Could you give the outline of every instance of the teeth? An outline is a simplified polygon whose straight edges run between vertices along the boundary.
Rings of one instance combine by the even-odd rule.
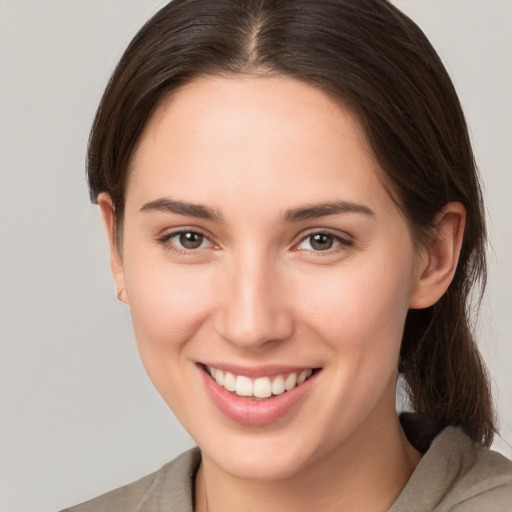
[[[285,381],[285,387],[286,391],[289,391],[295,387],[297,382],[297,374],[295,373],[289,374]]]
[[[285,385],[283,376],[280,375],[273,380],[272,385],[272,389],[271,387],[272,394],[277,395],[282,394],[285,390]]]
[[[237,376],[232,373],[211,367],[207,367],[208,372],[216,382],[227,390],[235,393],[240,396],[262,398],[268,398],[274,395],[278,395],[290,390],[306,381],[312,374],[312,369],[307,369],[302,371],[298,374],[294,372],[286,375],[279,375],[273,378],[267,377],[262,377],[254,379],[244,376]]]
[[[236,376],[236,387],[235,391],[237,395],[242,396],[253,396],[253,392],[252,388],[253,388],[252,382],[250,378],[243,376]]]
[[[225,372],[224,381],[224,386],[227,390],[232,392],[236,390],[236,379],[234,375],[233,374],[229,372]]]
[[[221,386],[224,386],[224,372],[220,370],[217,370],[215,374],[215,379],[217,383]]]
[[[308,370],[303,370],[299,375],[297,379],[297,385],[303,384],[302,383],[312,374],[312,370]]]
[[[253,395],[259,398],[267,398],[272,395],[271,386],[271,381],[267,376],[262,378],[258,378],[254,381],[253,390]]]

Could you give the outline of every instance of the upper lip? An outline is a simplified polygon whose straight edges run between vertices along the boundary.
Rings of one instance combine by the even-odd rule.
[[[304,370],[312,369],[313,370],[319,368],[315,366],[301,365],[292,365],[272,364],[250,367],[241,365],[215,362],[202,362],[201,365],[226,371],[238,376],[245,376],[250,378],[267,377],[271,377],[285,374],[298,373]]]

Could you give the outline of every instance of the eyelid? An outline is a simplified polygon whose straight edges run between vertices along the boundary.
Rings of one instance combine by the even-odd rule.
[[[349,247],[354,245],[354,238],[349,234],[345,232],[340,233],[340,231],[327,228],[312,228],[301,234],[299,240],[292,245],[292,249],[300,251],[306,251],[312,252],[319,255],[323,253],[328,254],[336,251],[339,246],[337,244],[335,247],[331,248],[321,251],[317,251],[306,249],[298,249],[298,246],[308,238],[313,236],[317,234],[321,234],[330,236],[334,238],[342,247]]]
[[[203,249],[218,248],[218,244],[213,241],[211,236],[203,229],[195,226],[191,227],[183,226],[182,227],[164,230],[156,237],[156,242],[162,245],[167,249],[174,251],[180,254],[184,254],[191,255],[200,253]],[[196,233],[201,235],[211,243],[211,247],[203,247],[196,249],[192,249],[182,248],[170,243],[171,239],[183,233]]]
[[[219,248],[219,245],[214,241],[212,236],[204,229],[194,226],[179,226],[181,227],[164,230],[156,236],[156,242],[168,249],[178,253],[190,255],[199,253],[206,249]],[[354,239],[349,233],[343,232],[329,228],[309,228],[306,232],[302,232],[299,239],[292,244],[292,250],[301,251],[308,251],[317,255],[326,254],[330,254],[337,251],[339,247],[345,248],[354,245]],[[170,239],[183,233],[196,233],[201,235],[211,243],[210,247],[203,247],[196,249],[179,248],[180,247],[170,243]],[[310,249],[299,249],[298,246],[308,238],[316,234],[321,234],[330,236],[338,242],[337,246],[321,251],[317,251]]]

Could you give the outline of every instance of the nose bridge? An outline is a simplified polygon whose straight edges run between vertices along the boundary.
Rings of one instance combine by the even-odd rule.
[[[217,325],[218,332],[223,338],[231,343],[245,347],[257,347],[272,341],[287,339],[293,333],[293,323],[291,315],[286,307],[284,299],[286,292],[283,288],[283,281],[273,260],[262,250],[254,248],[241,251],[237,254],[233,254],[226,273],[225,288],[219,291],[224,295]]]

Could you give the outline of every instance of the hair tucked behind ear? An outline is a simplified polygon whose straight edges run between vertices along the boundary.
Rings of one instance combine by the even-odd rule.
[[[450,201],[460,201],[467,210],[466,229],[458,268],[446,295],[432,308],[410,311],[405,325],[400,364],[415,409],[443,425],[461,425],[476,440],[489,445],[495,431],[488,379],[472,335],[468,302],[472,286],[485,284],[485,228],[481,193],[464,116],[451,81],[438,56],[422,32],[413,22],[385,0],[173,0],[148,21],[130,44],[113,75],[100,105],[90,137],[88,168],[91,197],[94,201],[101,191],[109,192],[114,202],[118,227],[122,224],[125,191],[131,157],[146,122],[165,97],[182,85],[203,74],[268,74],[292,77],[319,88],[348,107],[358,116],[391,193],[407,219],[417,243],[422,243],[443,206]]]

